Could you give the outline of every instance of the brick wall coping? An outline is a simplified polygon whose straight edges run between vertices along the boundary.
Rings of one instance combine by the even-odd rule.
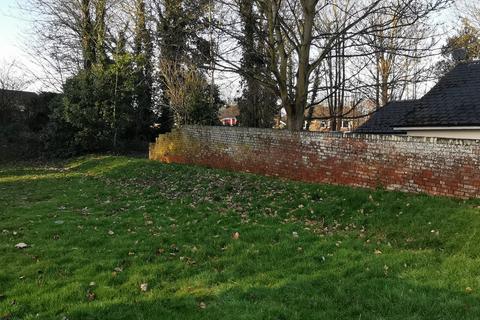
[[[415,137],[403,135],[396,135],[390,134],[386,135],[378,134],[342,133],[322,132],[311,132],[307,131],[293,132],[287,130],[255,128],[239,127],[217,126],[212,126],[186,125],[179,129],[183,129],[208,132],[213,130],[236,131],[245,134],[264,134],[266,133],[279,136],[297,136],[311,139],[338,138],[358,139],[372,141],[393,141],[402,142],[425,143],[448,145],[463,145],[467,146],[474,145],[480,145],[480,140],[464,139],[439,138],[435,137]]]

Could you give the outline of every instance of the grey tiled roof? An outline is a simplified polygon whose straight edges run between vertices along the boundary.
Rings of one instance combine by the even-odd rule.
[[[475,126],[480,125],[480,61],[466,63],[462,63],[457,66],[440,80],[436,86],[420,100],[412,112],[408,116],[404,125],[416,127],[423,126]]]
[[[354,131],[360,133],[385,134],[398,133],[402,133],[394,130],[394,128],[399,126],[399,124],[405,123],[405,117],[414,109],[415,101],[411,101],[397,101],[391,102],[372,115],[370,119],[365,123]]]
[[[391,102],[377,112],[362,126],[355,131],[362,133],[402,133],[392,128],[401,127],[427,127],[450,126],[480,126],[480,60],[475,62],[461,63],[448,73],[420,100],[414,101]]]

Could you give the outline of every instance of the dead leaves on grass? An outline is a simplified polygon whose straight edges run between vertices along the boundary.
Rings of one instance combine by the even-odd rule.
[[[23,249],[25,249],[29,247],[29,245],[27,244],[22,242],[17,244],[16,243],[15,248],[22,250]]]
[[[140,291],[143,292],[147,292],[149,290],[149,286],[148,283],[144,283],[140,284]]]
[[[89,302],[91,302],[95,300],[96,300],[96,295],[93,291],[89,290],[88,291],[86,297]]]

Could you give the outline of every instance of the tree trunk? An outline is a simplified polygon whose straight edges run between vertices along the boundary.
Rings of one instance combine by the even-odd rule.
[[[95,41],[96,63],[104,67],[107,63],[107,58],[105,41],[106,37],[106,11],[107,9],[106,4],[106,0],[98,0],[95,7],[95,23],[94,27]]]
[[[83,65],[84,69],[90,69],[93,64],[96,60],[95,49],[95,44],[93,38],[93,29],[91,16],[90,9],[90,0],[82,0],[81,5],[81,40],[83,60]]]
[[[286,107],[287,115],[287,129],[290,131],[301,131],[303,130],[304,122],[304,107],[300,108],[299,109],[297,104],[290,104],[287,109]]]
[[[298,53],[299,61],[296,76],[295,97],[295,101],[287,111],[288,119],[288,129],[292,131],[302,131],[304,126],[305,111],[307,104],[308,92],[310,81],[310,55],[313,32],[315,13],[315,6],[317,2],[311,0],[302,3],[303,11],[303,24],[301,30],[301,42]]]
[[[389,103],[389,99],[390,101],[389,92],[388,73],[385,69],[384,73],[383,71],[381,77],[381,91],[382,107]]]

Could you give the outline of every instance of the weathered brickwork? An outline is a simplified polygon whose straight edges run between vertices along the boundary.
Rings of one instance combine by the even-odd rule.
[[[217,168],[256,173],[306,181],[373,188],[378,187],[409,192],[418,192],[462,198],[480,198],[480,141],[371,135],[347,135],[303,132],[297,133],[264,129],[187,126],[160,137],[150,147],[150,159],[170,163],[194,164]]]

